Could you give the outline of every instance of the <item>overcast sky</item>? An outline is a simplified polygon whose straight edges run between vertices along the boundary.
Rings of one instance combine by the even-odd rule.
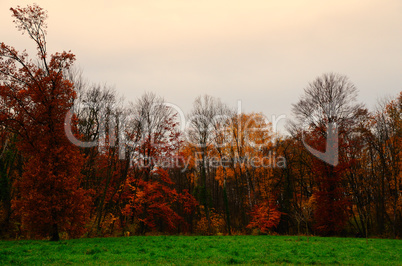
[[[52,52],[70,50],[77,55],[77,66],[83,69],[85,77],[92,82],[110,84],[128,100],[134,100],[146,91],[152,91],[188,112],[197,95],[208,94],[220,98],[229,105],[235,107],[238,100],[242,101],[243,112],[263,112],[269,119],[273,115],[290,114],[291,104],[296,102],[309,82],[323,73],[334,72],[347,75],[359,90],[359,100],[372,109],[379,98],[387,96],[395,97],[402,89],[402,0],[396,0],[274,0],[248,1],[224,0],[203,0],[91,1],[84,0],[56,1],[35,0],[37,4],[48,11],[48,50]],[[18,5],[25,6],[33,2],[0,0],[1,41],[22,50],[32,51],[34,44],[14,28],[9,8]]]

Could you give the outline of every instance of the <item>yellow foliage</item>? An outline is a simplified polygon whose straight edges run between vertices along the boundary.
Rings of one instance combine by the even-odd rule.
[[[219,234],[225,231],[226,224],[225,220],[222,215],[215,212],[214,209],[210,209],[211,228],[211,232],[214,236],[215,235]],[[209,235],[208,225],[208,221],[206,217],[202,216],[200,220],[197,223],[195,228],[195,232],[196,234]]]

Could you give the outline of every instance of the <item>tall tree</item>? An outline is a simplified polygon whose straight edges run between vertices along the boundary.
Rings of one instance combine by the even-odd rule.
[[[334,234],[343,229],[348,217],[342,185],[344,172],[350,165],[351,162],[345,154],[348,144],[346,140],[347,135],[352,133],[351,126],[363,107],[361,104],[356,103],[357,90],[347,77],[337,74],[331,73],[322,75],[308,85],[298,103],[293,105],[293,113],[296,119],[292,129],[293,134],[297,134],[297,132],[302,132],[304,136],[303,141],[306,147],[317,157],[312,160],[312,170],[316,177],[317,187],[315,194],[317,200],[314,214],[316,222],[315,226],[318,232],[325,234]]]
[[[203,204],[208,224],[208,230],[211,234],[211,221],[209,209],[210,209],[208,198],[207,181],[207,162],[208,152],[213,144],[214,140],[213,131],[214,133],[213,121],[220,115],[219,110],[222,105],[221,101],[208,95],[204,95],[203,97],[200,96],[194,101],[193,108],[189,115],[189,119],[190,127],[187,133],[188,139],[194,146],[197,151],[199,151],[201,158],[201,163],[199,164],[200,170],[200,186],[201,190],[200,201]]]
[[[14,210],[21,220],[22,229],[27,231],[28,235],[41,237],[50,236],[52,240],[59,240],[59,231],[65,231],[71,236],[78,236],[83,233],[86,219],[88,199],[84,190],[79,187],[81,176],[82,157],[78,149],[69,142],[64,131],[64,122],[66,114],[72,105],[76,94],[70,81],[64,78],[63,73],[70,68],[75,59],[74,55],[69,52],[57,53],[49,57],[47,53],[46,36],[46,24],[47,12],[37,5],[33,5],[25,8],[17,7],[11,9],[17,28],[27,34],[36,45],[37,51],[37,62],[29,60],[27,52],[19,53],[14,48],[3,43],[0,44],[0,97],[7,108],[1,108],[0,123],[18,136],[17,148],[23,153],[26,160],[22,177],[14,182],[18,195],[13,201]]]
[[[177,205],[183,205],[186,200],[188,208],[183,212],[192,211],[196,204],[195,199],[185,191],[177,191],[174,183],[169,175],[169,171],[178,167],[176,159],[178,154],[181,141],[175,114],[172,109],[164,104],[164,99],[151,93],[143,95],[136,103],[131,104],[129,110],[130,114],[127,118],[127,135],[126,146],[128,159],[131,165],[129,177],[127,181],[123,198],[125,203],[124,214],[130,222],[139,224],[139,232],[143,234],[150,230],[171,230],[176,229],[181,225],[185,224],[183,218],[178,214]]]
[[[401,224],[401,198],[400,194],[401,182],[401,166],[400,162],[401,150],[401,121],[402,93],[397,99],[388,101],[382,103],[379,109],[374,115],[371,130],[368,139],[372,154],[372,160],[371,164],[374,165],[374,172],[376,176],[376,189],[374,193],[377,227],[377,234],[383,234],[387,224],[390,223],[390,228],[392,228],[392,234],[395,238],[401,232],[398,229],[398,219]]]

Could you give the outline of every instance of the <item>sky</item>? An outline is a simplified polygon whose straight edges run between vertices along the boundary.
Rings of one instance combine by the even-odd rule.
[[[196,97],[205,93],[218,98],[233,108],[241,101],[242,112],[262,112],[270,120],[281,115],[290,117],[292,103],[296,103],[308,84],[323,73],[334,72],[348,76],[359,90],[358,101],[365,103],[372,111],[379,99],[386,97],[396,97],[402,89],[402,0],[396,0],[252,0],[161,0],[133,1],[77,0],[63,1],[35,0],[37,4],[48,11],[48,50],[52,53],[70,49],[77,57],[76,65],[89,82],[106,84],[112,87],[128,101],[134,101],[145,92],[153,92],[179,107],[185,112],[189,112]],[[15,29],[9,8],[34,3],[30,1],[0,0],[0,40],[20,50],[26,49],[34,55],[34,43]],[[277,127],[283,127],[284,120]]]

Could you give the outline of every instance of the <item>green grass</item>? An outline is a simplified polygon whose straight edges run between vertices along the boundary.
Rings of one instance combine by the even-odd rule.
[[[80,239],[56,242],[23,240],[19,241],[0,241],[0,265],[19,264],[32,264],[39,265],[60,264],[64,265],[75,264],[116,264],[120,265],[135,264],[148,264],[187,265],[212,264],[326,264],[389,265],[402,265],[402,240],[370,239],[367,244],[365,239],[343,238],[332,238],[310,237],[308,242],[306,236],[301,238],[290,236],[152,236],[131,236],[133,237]]]

